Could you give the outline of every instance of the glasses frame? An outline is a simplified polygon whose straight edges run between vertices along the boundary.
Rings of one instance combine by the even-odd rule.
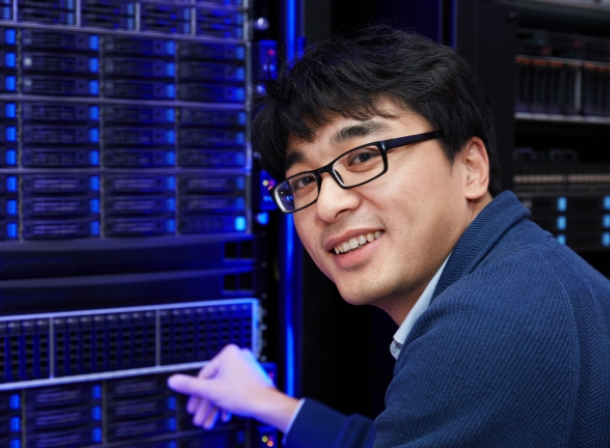
[[[271,194],[274,201],[283,214],[291,214],[304,209],[317,202],[321,188],[322,179],[321,174],[328,172],[338,185],[344,189],[351,189],[365,184],[381,176],[387,172],[388,168],[387,152],[391,149],[442,137],[442,131],[431,131],[431,132],[378,141],[367,143],[351,149],[343,153],[327,164],[319,168],[312,170],[303,171],[286,178],[271,189]],[[384,166],[382,171],[373,177],[365,181],[355,185],[346,186],[338,175],[333,169],[333,165],[340,159],[352,152],[368,146],[376,146],[379,150],[381,154]],[[306,205],[294,210],[287,211],[283,208],[279,194],[279,187],[284,183],[289,180],[305,174],[311,174],[316,178],[318,194],[314,200]]]

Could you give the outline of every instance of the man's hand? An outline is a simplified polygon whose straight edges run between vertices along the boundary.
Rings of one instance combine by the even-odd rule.
[[[228,421],[232,413],[242,416],[255,418],[280,430],[285,430],[299,401],[277,390],[266,373],[258,363],[250,350],[240,348],[232,344],[227,346],[203,368],[196,377],[176,373],[168,379],[168,386],[176,391],[190,396],[187,405],[187,412],[193,415],[193,424],[209,429],[213,428],[221,412],[223,421]]]

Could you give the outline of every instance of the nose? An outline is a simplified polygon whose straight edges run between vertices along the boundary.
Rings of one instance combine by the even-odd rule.
[[[357,208],[360,202],[359,196],[354,190],[342,188],[329,173],[323,173],[319,195],[315,205],[316,209],[316,214],[319,219],[325,222],[334,222],[341,218],[343,213]]]

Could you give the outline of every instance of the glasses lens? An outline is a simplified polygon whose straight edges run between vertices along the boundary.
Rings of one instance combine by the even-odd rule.
[[[276,197],[285,211],[292,211],[307,206],[316,200],[318,195],[318,187],[316,178],[313,173],[302,173],[287,179],[280,184],[276,190]]]
[[[380,149],[374,145],[354,149],[346,153],[334,163],[333,170],[346,188],[347,187],[357,185],[367,181],[383,173],[385,165]]]

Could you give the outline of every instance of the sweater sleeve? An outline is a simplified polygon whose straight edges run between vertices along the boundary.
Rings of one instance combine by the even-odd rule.
[[[527,293],[527,286],[538,279],[524,279],[523,295],[518,297],[520,287],[512,287],[510,297],[488,283],[471,282],[453,289],[450,297],[439,297],[417,322],[406,341],[397,363],[394,376],[386,395],[386,408],[375,422],[376,435],[375,448],[406,447],[517,447],[567,446],[574,407],[578,378],[577,339],[573,332],[569,312],[560,298],[562,292],[550,287],[540,296]]]
[[[331,448],[335,447],[348,448],[372,448],[374,439],[374,430],[372,421],[362,416],[356,414],[349,416],[344,415],[311,399],[306,399],[303,404],[285,438],[285,448]]]

